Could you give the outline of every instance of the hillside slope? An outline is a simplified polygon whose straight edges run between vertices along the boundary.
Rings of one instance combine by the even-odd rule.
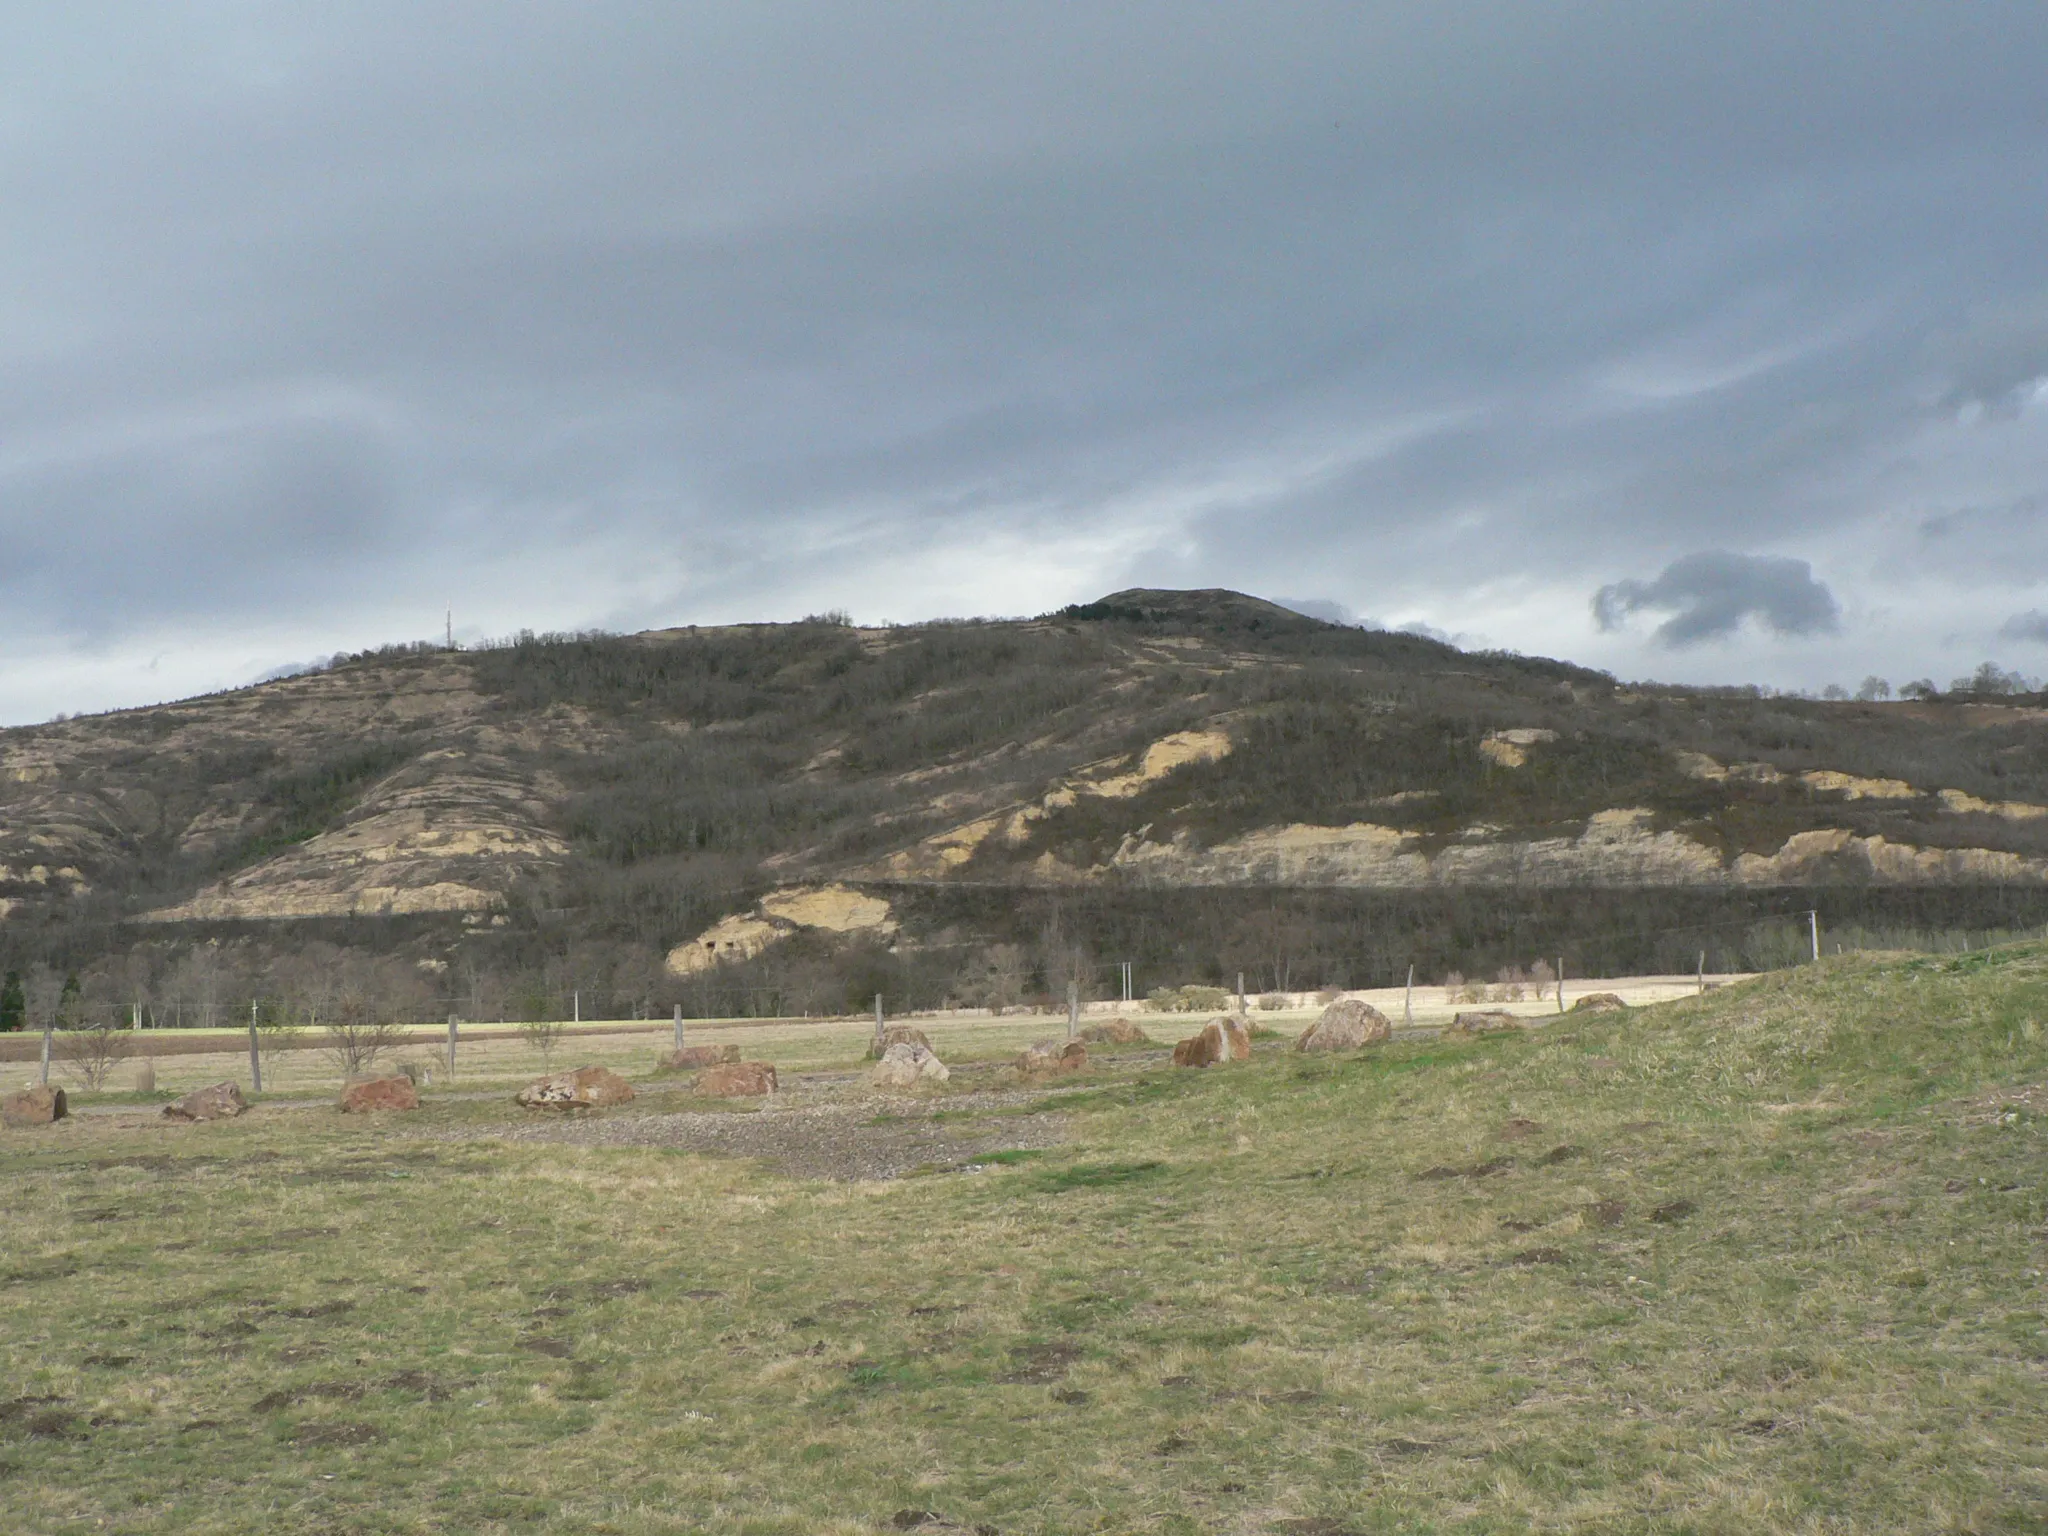
[[[828,621],[521,640],[474,652],[395,648],[307,675],[183,703],[0,732],[0,945],[13,962],[81,966],[143,947],[160,957],[209,939],[274,951],[311,939],[408,958],[441,978],[483,953],[532,972],[596,942],[634,979],[591,983],[649,1006],[681,984],[747,983],[764,955],[844,972],[848,945],[902,958],[1032,942],[1064,912],[1089,916],[1055,945],[1165,957],[1157,934],[1201,892],[1209,910],[1266,902],[1272,926],[1317,929],[1293,948],[1327,973],[1328,927],[1424,926],[1426,910],[1549,912],[1574,933],[1615,893],[1636,893],[1676,923],[1728,922],[1822,903],[1909,922],[2031,924],[2048,915],[2048,715],[2037,700],[1854,704],[1638,687],[1556,661],[1463,652],[1414,636],[1336,627],[1236,593],[1131,591],[1038,619],[860,629]],[[1499,925],[1422,944],[1424,958],[1449,962],[1500,937]],[[934,960],[912,987],[948,985]],[[1041,953],[1028,958],[1034,984],[1052,982]]]

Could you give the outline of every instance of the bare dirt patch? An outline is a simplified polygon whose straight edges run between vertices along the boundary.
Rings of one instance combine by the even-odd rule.
[[[607,1115],[601,1118],[443,1133],[436,1139],[668,1148],[763,1160],[796,1177],[849,1181],[892,1179],[916,1172],[962,1168],[991,1153],[1052,1148],[1064,1138],[1061,1119],[1050,1114],[983,1118],[976,1112],[1019,1107],[1043,1096],[1018,1093],[987,1093],[918,1102],[872,1100],[765,1108],[760,1110]]]

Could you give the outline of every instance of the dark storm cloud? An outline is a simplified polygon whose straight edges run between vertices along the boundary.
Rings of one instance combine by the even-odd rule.
[[[2013,615],[2000,627],[1999,633],[2002,638],[2027,641],[2048,645],[2048,613],[2037,609]]]
[[[1652,634],[1657,643],[1678,648],[1733,636],[1750,618],[1781,636],[1807,636],[1832,633],[1839,627],[1840,608],[1828,587],[1815,579],[1807,562],[1781,557],[1762,557],[1707,550],[1670,563],[1653,581],[1628,580],[1603,586],[1592,601],[1596,620],[1603,631],[1621,627],[1631,616],[1644,611],[1672,613]]]
[[[859,616],[1037,609],[1139,582],[1323,592],[1333,605],[1540,650],[1592,645],[1625,670],[1637,630],[1589,627],[1584,592],[1709,546],[1821,560],[1837,584],[1969,580],[2048,586],[2048,550],[2015,509],[2048,491],[2037,381],[2048,367],[2046,11],[2034,3],[1854,5],[1713,3],[1112,5],[482,4],[56,7],[0,2],[0,558],[0,604],[36,637],[118,653],[169,633],[280,631],[267,667],[395,622],[437,626],[444,596],[492,629],[852,610]]]

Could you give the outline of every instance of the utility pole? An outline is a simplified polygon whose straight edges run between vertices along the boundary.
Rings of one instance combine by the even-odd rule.
[[[249,1056],[252,1091],[259,1094],[263,1092],[258,1036],[258,1003],[252,999],[248,1029]]]
[[[448,606],[446,618],[446,649],[454,650],[452,635],[452,603]]]

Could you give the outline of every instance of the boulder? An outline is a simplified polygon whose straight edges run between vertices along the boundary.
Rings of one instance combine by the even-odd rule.
[[[1221,1017],[1213,1020],[1198,1033],[1178,1043],[1174,1049],[1173,1060],[1176,1066],[1203,1067],[1248,1059],[1251,1053],[1250,1034],[1243,1023],[1233,1018]]]
[[[1341,998],[1328,1006],[1316,1021],[1297,1038],[1294,1049],[1300,1052],[1313,1052],[1351,1050],[1390,1039],[1392,1023],[1376,1009],[1360,1000]]]
[[[766,1096],[776,1091],[778,1084],[776,1069],[772,1064],[755,1061],[732,1061],[710,1064],[700,1072],[693,1090],[697,1095],[723,1097]]]
[[[164,1107],[162,1112],[165,1118],[184,1121],[208,1121],[239,1116],[249,1107],[237,1085],[231,1081],[225,1081],[193,1092]]]
[[[869,1060],[879,1059],[885,1055],[889,1047],[897,1045],[910,1045],[920,1047],[929,1052],[932,1048],[929,1038],[919,1029],[905,1025],[887,1026],[879,1042],[871,1039],[866,1053]]]
[[[659,1063],[661,1068],[669,1070],[696,1070],[715,1065],[738,1062],[742,1058],[738,1044],[688,1046],[666,1054]]]
[[[1078,1039],[1091,1044],[1150,1044],[1150,1038],[1143,1029],[1126,1019],[1118,1017],[1106,1023],[1093,1025],[1081,1031]]]
[[[1627,1011],[1628,1006],[1619,995],[1609,992],[1585,995],[1574,1001],[1569,1011],[1573,1013],[1584,1012],[1614,1012]]]
[[[419,1109],[417,1088],[411,1078],[403,1074],[353,1081],[344,1088],[338,1107],[343,1113],[364,1113],[376,1111],[406,1111]]]
[[[631,1101],[635,1095],[631,1086],[623,1077],[602,1067],[587,1066],[536,1079],[514,1097],[516,1102],[529,1109],[580,1110],[605,1107]]]
[[[924,1046],[907,1042],[900,1042],[887,1047],[873,1071],[872,1080],[877,1087],[910,1087],[925,1083],[945,1082],[950,1076],[950,1072],[934,1053]]]
[[[1445,1029],[1445,1033],[1473,1035],[1528,1028],[1526,1019],[1504,1010],[1475,1010],[1457,1013]]]
[[[39,1084],[0,1098],[0,1123],[8,1127],[22,1128],[49,1124],[67,1116],[68,1106],[65,1090],[44,1084]]]
[[[1017,1063],[1019,1070],[1027,1074],[1042,1074],[1072,1072],[1085,1068],[1087,1064],[1087,1048],[1081,1041],[1042,1040],[1034,1044],[1019,1056]]]

